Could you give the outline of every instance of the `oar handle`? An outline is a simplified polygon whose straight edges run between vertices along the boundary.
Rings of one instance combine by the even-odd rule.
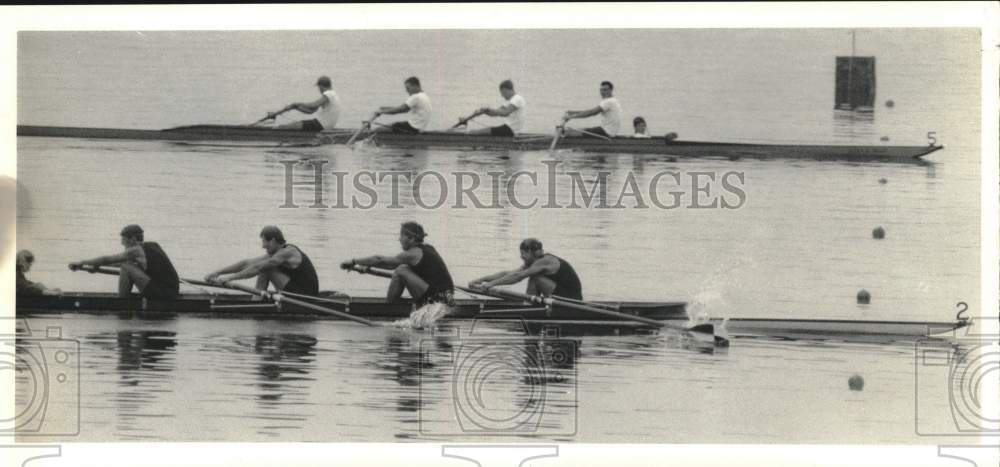
[[[352,264],[348,267],[343,267],[344,270],[349,272],[352,271],[360,273],[386,278],[392,278],[392,272],[387,270],[370,266],[366,266],[357,264]]]

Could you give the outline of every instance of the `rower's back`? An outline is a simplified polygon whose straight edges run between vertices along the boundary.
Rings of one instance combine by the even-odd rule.
[[[454,289],[454,283],[449,271],[443,259],[434,247],[428,244],[421,243],[414,246],[422,250],[422,256],[420,260],[413,268],[414,272],[428,284],[428,294],[450,291]]]
[[[554,258],[558,261],[560,265],[556,272],[552,274],[546,274],[545,277],[553,281],[557,286],[551,295],[578,300],[582,300],[582,287],[581,282],[574,268],[565,260],[551,253],[545,254]]]
[[[168,256],[159,244],[155,242],[142,242],[142,248],[146,258],[146,267],[145,271],[152,281],[162,288],[175,294],[179,293],[179,278],[177,273]]]

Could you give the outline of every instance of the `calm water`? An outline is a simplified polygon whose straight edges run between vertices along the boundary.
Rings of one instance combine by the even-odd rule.
[[[858,31],[858,54],[877,56],[878,94],[874,116],[859,118],[832,111],[834,56],[850,54],[849,31],[437,31],[266,33],[23,33],[19,35],[18,123],[151,129],[194,123],[248,123],[291,100],[312,99],[316,74],[329,74],[345,103],[344,126],[352,127],[376,106],[402,102],[402,78],[418,74],[435,104],[434,128],[442,128],[480,104],[497,102],[496,82],[511,77],[531,105],[526,130],[547,131],[564,109],[594,106],[598,81],[612,79],[627,116],[644,115],[654,133],[677,130],[685,140],[870,143],[886,135],[895,143],[924,144],[929,130],[946,146],[925,165],[823,163],[807,161],[681,161],[632,155],[528,152],[416,151],[338,146],[302,149],[185,146],[172,143],[31,138],[18,139],[18,246],[36,252],[32,278],[65,290],[113,290],[108,278],[66,271],[66,262],[118,250],[119,227],[136,222],[168,251],[182,276],[197,277],[238,258],[260,254],[257,232],[264,224],[276,224],[317,263],[322,287],[360,295],[383,294],[384,281],[340,272],[335,265],[348,257],[397,251],[397,224],[410,218],[422,222],[459,282],[517,263],[516,244],[527,235],[541,238],[549,250],[570,260],[582,277],[587,298],[682,299],[713,316],[928,320],[949,320],[959,300],[977,306],[979,291],[979,36],[956,30]],[[421,421],[436,430],[446,421],[449,343],[425,348],[428,336],[412,332],[363,329],[346,323],[222,322],[189,318],[156,322],[66,317],[29,320],[33,328],[57,325],[81,344],[83,439],[372,440],[429,439]],[[571,368],[550,386],[562,395],[552,405],[555,415],[576,414],[576,431],[544,423],[535,439],[632,442],[922,442],[913,431],[913,345],[860,345],[740,339],[726,352],[704,353],[664,337],[584,339]],[[322,160],[329,171],[500,172],[506,178],[519,171],[546,171],[545,160],[560,160],[559,174],[579,170],[587,180],[607,170],[613,194],[630,175],[643,187],[662,172],[742,172],[747,202],[738,209],[423,209],[403,183],[398,209],[381,204],[373,209],[307,209],[313,190],[299,186],[294,191],[300,209],[285,209],[285,160]],[[569,177],[540,178],[537,187],[519,179],[515,190],[523,196],[570,193]],[[848,392],[846,379],[857,372],[869,383],[863,392]],[[872,292],[872,304],[860,308],[853,299],[861,287]],[[394,187],[384,182],[375,191],[384,200]],[[887,230],[886,240],[871,240],[877,225]],[[327,178],[324,194],[334,196],[335,184]],[[607,55],[600,63],[589,57],[594,49]],[[694,190],[682,186],[687,204]]]

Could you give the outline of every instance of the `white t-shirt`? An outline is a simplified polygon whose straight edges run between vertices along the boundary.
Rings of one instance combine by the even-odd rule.
[[[524,125],[524,108],[526,103],[523,97],[518,94],[514,94],[508,101],[507,105],[513,106],[515,109],[511,113],[504,117],[504,123],[516,134],[520,133]]]
[[[423,92],[419,92],[411,95],[406,99],[405,103],[410,109],[407,121],[412,127],[418,130],[424,130],[430,121],[432,108],[429,97]]]
[[[609,136],[616,136],[620,130],[621,110],[619,101],[615,97],[611,97],[602,100],[599,105],[601,109],[602,121],[601,126]]]
[[[331,89],[322,93],[327,98],[328,102],[324,105],[313,115],[326,130],[335,128],[341,112],[341,104],[338,95]]]

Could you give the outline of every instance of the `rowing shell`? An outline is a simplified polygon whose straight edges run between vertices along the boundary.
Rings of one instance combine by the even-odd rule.
[[[17,296],[16,307],[18,316],[32,316],[63,313],[111,314],[115,315],[130,314],[141,317],[189,315],[219,318],[297,319],[339,319],[286,303],[279,306],[272,302],[252,302],[250,297],[230,294],[183,294],[178,299],[165,301],[136,298],[119,298],[113,294],[77,292],[53,296]],[[711,320],[731,335],[852,340],[873,340],[912,339],[945,334],[970,325],[969,321],[932,322],[734,318]],[[648,332],[652,326],[624,320],[610,320],[606,317],[568,309],[531,307],[518,301],[483,299],[458,299],[448,316],[448,320],[471,319],[518,319],[533,325],[532,329],[547,325],[555,326],[565,333],[563,326],[613,327],[615,331]],[[394,320],[408,318],[415,309],[410,301],[389,303],[384,298],[368,297],[352,297],[324,292],[314,303],[346,312],[358,317],[376,320]],[[630,315],[680,324],[688,320],[685,302],[596,302]]]
[[[801,159],[870,162],[874,161],[920,163],[923,157],[944,147],[932,144],[923,146],[867,145],[758,144],[686,141],[659,137],[645,139],[616,137],[609,140],[583,137],[562,137],[557,148],[599,153],[651,154],[682,158],[769,159]],[[230,142],[268,142],[284,147],[309,146],[346,143],[355,130],[335,130],[321,133],[245,126],[213,125],[196,125],[157,130],[39,126],[17,125],[17,135],[24,137],[58,137],[195,142],[225,141]],[[447,132],[426,132],[414,135],[390,133],[379,133],[372,138],[375,144],[399,148],[468,150],[512,150],[535,151],[549,150],[553,135],[528,134],[511,137],[503,137]]]

